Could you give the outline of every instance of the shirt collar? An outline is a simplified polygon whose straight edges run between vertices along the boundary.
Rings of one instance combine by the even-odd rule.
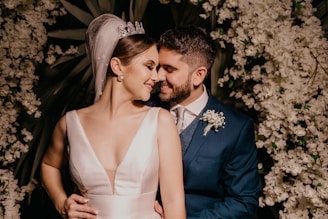
[[[203,109],[206,105],[208,101],[208,94],[205,85],[203,85],[203,91],[202,95],[193,102],[186,106],[185,107],[191,112],[195,115],[199,115]]]
[[[201,96],[191,103],[185,106],[185,107],[188,111],[196,116],[200,114],[203,109],[206,105],[208,101],[208,95],[207,90],[204,84],[203,86],[203,92]],[[178,104],[177,104],[170,110],[173,110],[182,105]]]

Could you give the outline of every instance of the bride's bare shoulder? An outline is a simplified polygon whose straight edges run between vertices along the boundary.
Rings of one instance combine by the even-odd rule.
[[[169,111],[163,108],[162,107],[159,111],[158,120],[160,124],[163,123],[169,125],[173,125],[171,124],[175,125],[174,122],[173,118]]]

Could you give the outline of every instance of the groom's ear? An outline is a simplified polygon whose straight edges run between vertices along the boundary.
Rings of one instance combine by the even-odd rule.
[[[110,66],[112,70],[112,72],[116,75],[121,75],[122,73],[123,67],[120,59],[116,57],[112,57],[114,58],[111,58],[110,62]]]
[[[202,84],[204,81],[207,74],[207,68],[203,66],[198,67],[193,73],[192,80],[192,82],[194,86],[198,86]]]

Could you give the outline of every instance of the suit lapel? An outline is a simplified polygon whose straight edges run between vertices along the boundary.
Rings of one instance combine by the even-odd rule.
[[[208,103],[206,105],[200,114],[201,115],[195,118],[199,120],[195,131],[188,147],[186,151],[184,151],[183,155],[184,171],[184,175],[186,175],[189,169],[191,161],[195,158],[199,150],[206,141],[208,138],[210,133],[208,133],[206,137],[203,134],[204,129],[207,125],[205,121],[200,120],[201,116],[206,110],[215,108],[215,101],[213,96],[209,95]]]
[[[204,135],[203,137],[203,129],[204,125],[201,125],[205,122],[199,121],[197,127],[195,131],[188,147],[186,151],[185,150],[183,154],[184,172],[184,176],[188,172],[190,164],[205,141],[206,139]]]

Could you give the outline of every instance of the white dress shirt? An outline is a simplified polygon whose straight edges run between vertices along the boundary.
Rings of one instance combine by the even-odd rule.
[[[203,84],[204,89],[203,94],[193,102],[185,106],[184,105],[185,109],[183,120],[183,128],[181,129],[185,129],[200,113],[206,105],[208,100],[208,95],[206,89],[206,88]],[[175,109],[181,106],[183,106],[179,104],[176,105],[170,109],[170,111],[175,121],[177,122],[176,113],[175,114]]]

